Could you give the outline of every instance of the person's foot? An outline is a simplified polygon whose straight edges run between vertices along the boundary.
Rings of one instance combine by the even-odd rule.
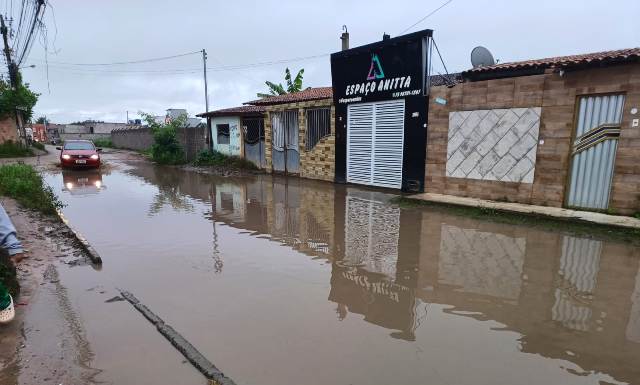
[[[27,257],[25,252],[21,252],[15,254],[10,257],[14,264],[17,264]]]

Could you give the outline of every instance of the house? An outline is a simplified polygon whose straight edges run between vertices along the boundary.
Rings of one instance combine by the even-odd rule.
[[[213,149],[224,154],[243,157],[253,162],[257,167],[262,168],[266,167],[265,152],[265,144],[264,121],[265,108],[263,106],[246,105],[242,106],[222,109],[196,115],[199,117],[206,118],[208,122],[207,126],[211,128],[211,144]]]
[[[425,144],[427,140],[427,96],[429,89],[428,73],[432,31],[425,30],[392,38],[385,34],[381,41],[331,54],[331,65],[336,132],[335,141],[335,181],[381,187],[413,192],[424,191],[425,167]]]
[[[333,181],[335,177],[335,133],[333,99],[332,87],[309,88],[299,92],[269,97],[249,102],[247,104],[264,108],[265,112],[264,126],[265,130],[265,169],[269,172],[279,173],[329,181]]]
[[[186,116],[185,127],[188,128],[192,128],[200,126],[202,123],[202,119],[195,117],[197,118],[188,117],[187,109],[179,109],[171,108],[166,110],[166,114],[164,117],[158,116],[156,118],[157,121],[162,122],[167,122],[178,118],[182,116]]]
[[[58,130],[58,134],[61,140],[84,139],[90,140],[103,139],[110,139],[111,133],[115,130],[120,130],[125,129],[129,126],[125,123],[111,123],[88,120],[83,122],[71,124],[59,125],[61,126]]]
[[[451,88],[443,86],[432,87],[430,95],[426,155],[425,192],[549,206],[611,211],[622,214],[630,214],[640,211],[640,112],[640,48],[628,49],[498,64],[469,70],[462,73],[463,82]]]

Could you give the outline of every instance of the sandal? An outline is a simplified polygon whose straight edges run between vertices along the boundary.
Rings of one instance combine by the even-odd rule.
[[[15,310],[14,306],[13,299],[10,295],[10,303],[8,307],[0,312],[0,324],[4,324],[8,323],[14,319],[15,315]]]

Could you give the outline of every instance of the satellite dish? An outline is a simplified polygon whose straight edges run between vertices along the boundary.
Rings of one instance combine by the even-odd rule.
[[[490,66],[495,64],[495,60],[490,52],[487,48],[481,46],[477,46],[472,50],[471,55],[471,61],[473,68],[476,68],[486,66]]]

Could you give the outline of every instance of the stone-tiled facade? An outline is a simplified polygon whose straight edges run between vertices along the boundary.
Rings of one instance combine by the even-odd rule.
[[[332,99],[317,100],[302,102],[282,104],[267,106],[267,111],[265,117],[265,146],[266,168],[267,172],[272,172],[272,136],[271,113],[289,110],[297,110],[298,116],[300,165],[299,170],[299,176],[306,178],[333,181],[335,177],[335,110],[333,106]],[[322,107],[331,107],[330,120],[331,135],[323,138],[310,150],[305,150],[307,137],[306,110],[312,108],[318,108]]]
[[[524,183],[533,183],[540,121],[540,106],[531,108],[520,108],[462,111],[454,111],[449,113],[449,124],[446,175],[451,177]]]
[[[549,69],[544,74],[460,83],[453,88],[433,87],[430,96],[425,187],[427,192],[559,207],[564,207],[570,173],[572,143],[575,130],[576,101],[579,96],[613,93],[625,94],[625,99],[613,179],[609,209],[618,214],[631,214],[640,211],[640,164],[637,160],[640,156],[640,127],[633,127],[632,120],[640,118],[640,114],[631,114],[634,107],[640,109],[640,64],[631,63],[598,68],[567,71],[562,75]],[[529,108],[540,107],[539,137],[533,183],[521,183],[503,180],[498,181],[456,177],[447,175],[448,143],[451,112],[496,109]],[[434,103],[435,98],[446,99],[446,104]]]

